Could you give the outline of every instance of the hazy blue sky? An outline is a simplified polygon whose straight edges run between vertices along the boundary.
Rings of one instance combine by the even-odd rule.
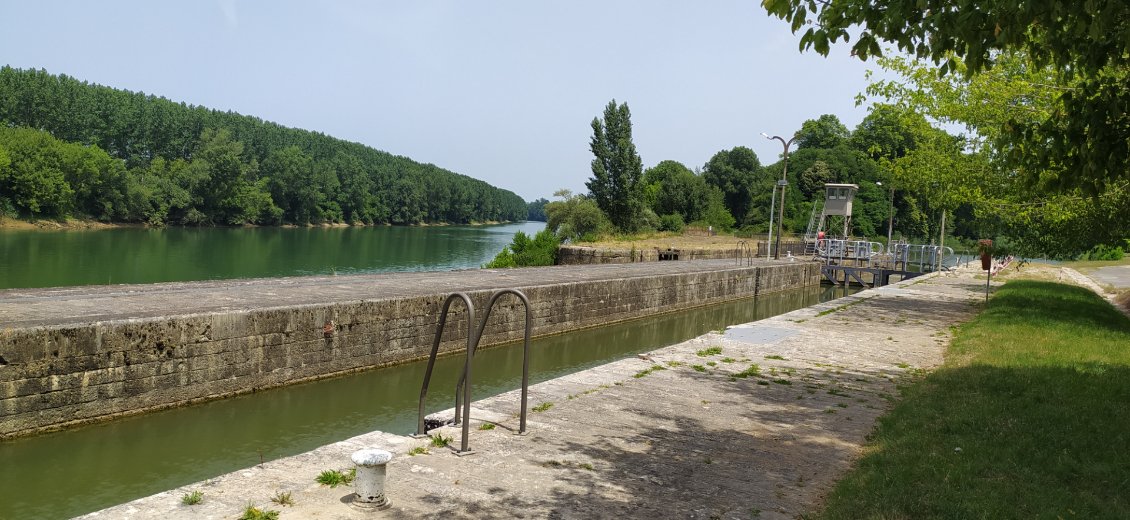
[[[0,64],[66,74],[88,81],[250,115],[351,140],[488,181],[531,200],[564,187],[581,193],[589,176],[591,121],[612,98],[630,104],[636,145],[646,167],[670,158],[693,168],[703,165],[716,151],[742,145],[754,148],[764,164],[778,160],[781,145],[761,139],[759,132],[791,136],[804,120],[832,112],[852,129],[865,114],[853,99],[865,86],[864,70],[875,65],[852,59],[843,45],[827,59],[810,52],[801,55],[786,23],[768,16],[757,1],[426,1],[98,1],[0,0]]]

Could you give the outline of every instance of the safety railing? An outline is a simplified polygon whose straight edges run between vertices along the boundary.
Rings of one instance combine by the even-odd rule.
[[[752,265],[755,253],[752,247],[747,240],[739,240],[737,243],[736,257],[737,261],[737,265],[741,266],[743,263],[748,266]]]
[[[524,293],[516,289],[505,289],[494,292],[489,299],[481,323],[476,323],[474,306],[470,298],[464,293],[454,293],[445,300],[440,316],[421,390],[418,411],[417,437],[425,435],[425,403],[432,374],[451,304],[456,300],[462,299],[467,309],[467,344],[463,371],[455,389],[455,414],[453,424],[462,424],[459,454],[471,453],[469,442],[470,407],[472,392],[472,362],[479,342],[486,327],[492,310],[500,297],[507,294],[515,295],[523,304],[525,309],[525,321],[519,433],[525,433],[527,424],[530,338],[532,333],[532,309],[528,299]]]

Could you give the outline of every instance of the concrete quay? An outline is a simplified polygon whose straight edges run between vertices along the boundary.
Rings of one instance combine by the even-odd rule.
[[[534,337],[560,333],[668,312],[819,284],[819,267],[815,263],[759,261],[741,265],[735,260],[385,274],[0,291],[0,438],[24,435],[412,361],[429,356],[442,304],[451,292],[465,292],[478,309],[476,328],[492,293],[498,289],[518,288],[528,296]],[[522,339],[527,310],[513,296],[501,299],[480,334],[484,346]],[[461,303],[452,307],[439,352],[455,353],[465,349],[468,312]]]
[[[517,435],[518,392],[473,402],[470,446],[476,453],[462,457],[422,440],[380,432],[369,433],[292,457],[277,460],[92,513],[81,518],[237,518],[249,503],[280,512],[281,519],[446,518],[793,518],[817,509],[823,496],[857,458],[877,418],[898,398],[897,384],[940,364],[952,326],[973,317],[984,297],[984,282],[974,278],[978,271],[964,270],[954,273],[936,273],[730,329],[532,386],[528,434]],[[383,448],[396,454],[388,466],[387,494],[392,506],[385,511],[363,512],[350,506],[350,486],[326,487],[313,481],[322,470],[351,468],[350,453],[365,447]],[[194,490],[204,493],[201,505],[181,505],[181,497]],[[431,432],[459,443],[459,430],[446,427]],[[280,505],[270,502],[277,493],[289,493],[294,505]],[[408,455],[415,448],[427,448],[428,454]]]

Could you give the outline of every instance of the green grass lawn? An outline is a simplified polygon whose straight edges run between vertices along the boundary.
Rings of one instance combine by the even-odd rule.
[[[959,327],[942,367],[906,387],[901,400],[890,413],[881,419],[857,468],[838,484],[819,517],[839,519],[968,518],[1130,518],[1130,320],[1087,289],[1049,282],[1020,280],[1009,282],[994,295],[988,308],[972,321]]]

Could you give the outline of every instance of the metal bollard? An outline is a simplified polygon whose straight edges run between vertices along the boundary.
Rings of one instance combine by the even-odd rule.
[[[391,459],[393,454],[384,450],[372,448],[355,451],[351,457],[356,466],[355,495],[351,505],[363,510],[382,510],[391,506],[385,492],[386,465]]]

